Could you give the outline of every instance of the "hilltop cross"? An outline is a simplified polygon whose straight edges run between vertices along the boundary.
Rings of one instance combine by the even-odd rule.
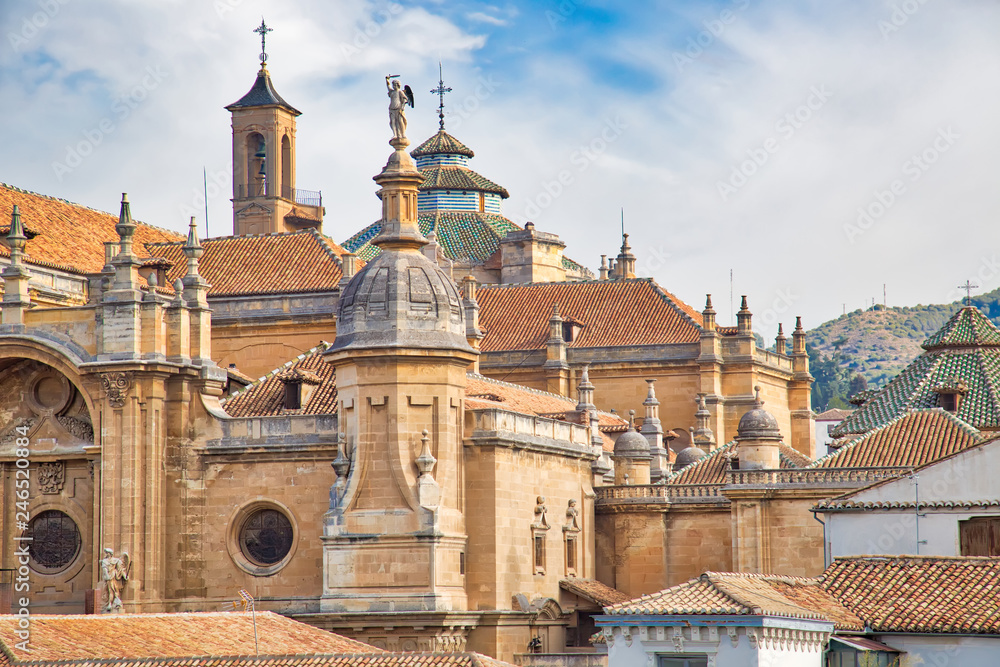
[[[967,291],[967,296],[965,300],[967,306],[971,306],[971,290],[979,287],[979,286],[970,282],[968,279],[964,285],[959,286],[959,289],[963,289]]]
[[[262,24],[251,32],[260,34],[261,38],[261,49],[260,60],[263,66],[266,63],[267,56],[265,48],[266,34],[273,31],[273,29],[267,27],[262,16]]]
[[[439,128],[442,132],[444,129],[444,95],[448,92],[452,92],[452,88],[444,86],[443,80],[442,67],[439,61],[439,83],[437,88],[431,90],[430,93],[439,95]]]

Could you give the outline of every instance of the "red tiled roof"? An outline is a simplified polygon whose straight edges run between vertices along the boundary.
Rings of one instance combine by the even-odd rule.
[[[732,441],[713,451],[707,456],[689,465],[669,478],[667,483],[680,485],[691,484],[721,484],[726,483],[726,471],[731,469],[732,460],[737,454],[737,446],[736,441]],[[779,459],[781,469],[793,469],[806,467],[814,463],[811,459],[783,443],[779,443]]]
[[[1000,559],[983,557],[902,556],[898,557],[860,556],[849,558],[839,558],[821,575],[822,586],[868,623],[875,632],[913,632],[979,634],[1000,634]]]
[[[38,234],[26,243],[27,262],[83,273],[99,272],[105,264],[104,242],[120,241],[114,226],[118,223],[118,216],[92,209],[63,200],[22,190],[0,182],[0,223],[9,227],[14,204],[18,205],[23,224]],[[145,257],[144,244],[151,243],[183,241],[184,237],[174,232],[137,222],[133,247],[137,255]],[[0,256],[9,257],[9,249],[0,243]]]
[[[560,587],[576,595],[587,599],[601,606],[606,606],[621,603],[630,599],[628,595],[601,582],[595,580],[571,577],[559,581]]]
[[[659,287],[650,279],[548,283],[482,287],[477,293],[482,327],[488,332],[481,344],[483,352],[539,349],[543,348],[549,335],[549,320],[556,303],[563,318],[575,320],[585,325],[569,347],[604,347],[698,342],[700,335],[700,315],[689,306]]]
[[[575,411],[576,402],[562,396],[514,384],[503,382],[472,373],[467,375],[466,408],[495,408],[554,419],[565,420],[567,412]],[[627,427],[627,422],[616,415],[598,411],[599,422],[606,451],[613,451],[614,440],[607,436],[608,432]]]
[[[746,614],[825,619],[834,622],[836,629],[858,630],[867,625],[876,633],[1000,634],[1000,557],[858,556],[836,559],[818,579],[742,573],[706,573],[683,584],[605,608],[608,615],[707,615]]]
[[[202,240],[204,253],[199,262],[199,272],[210,285],[209,296],[253,294],[294,293],[333,290],[343,276],[340,256],[348,251],[311,228],[300,232],[222,237]],[[184,242],[147,244],[148,253],[167,258],[174,265],[167,275],[171,284],[186,274],[187,264],[182,248]]]
[[[310,415],[335,413],[337,406],[337,393],[335,368],[324,360],[322,353],[331,345],[326,342],[322,343],[261,378],[249,386],[221,400],[224,408],[231,417],[277,416],[285,414]],[[316,387],[300,409],[287,411],[284,407],[285,385],[281,378],[299,375],[308,384]]]
[[[15,647],[20,640],[15,634],[20,619],[12,615],[0,616],[0,645],[17,662],[68,661],[119,659],[244,656],[254,653],[254,629],[252,615],[240,612],[216,612],[210,613],[129,614],[113,615],[31,615],[29,652]],[[379,649],[267,611],[258,611],[255,616],[260,655],[298,655],[308,653],[379,653]]]
[[[982,442],[983,438],[977,430],[944,410],[935,408],[915,411],[903,414],[887,424],[844,446],[835,452],[818,460],[811,467],[824,468],[847,467],[898,467],[921,466]]]
[[[607,607],[604,611],[610,615],[717,615],[725,614],[754,615],[764,614],[784,617],[831,620],[840,629],[863,629],[863,622],[839,601],[821,588],[816,579],[760,574],[707,572],[698,578],[659,592]]]

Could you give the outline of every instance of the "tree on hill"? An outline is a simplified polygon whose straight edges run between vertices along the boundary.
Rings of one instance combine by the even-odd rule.
[[[852,397],[857,394],[868,389],[868,383],[865,377],[859,373],[853,376],[850,381],[847,394],[848,398]]]

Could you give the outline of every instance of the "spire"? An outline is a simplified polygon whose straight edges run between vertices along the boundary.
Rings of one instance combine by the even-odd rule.
[[[27,239],[22,222],[18,205],[14,204],[10,227],[7,237],[8,246],[10,250],[11,266],[20,266],[22,255],[24,251]]]
[[[405,149],[410,143],[404,132],[401,136],[394,135],[389,144],[395,149],[380,174],[372,178],[381,188],[379,195],[382,201],[381,233],[371,242],[382,250],[393,249],[415,252],[429,243],[418,228],[418,192],[424,178]],[[405,101],[399,101],[401,108],[396,110],[390,109],[390,121],[397,113],[405,128]],[[402,95],[396,78],[394,86],[389,92],[391,101],[398,101],[393,95]],[[391,77],[386,77],[387,87],[389,83]]]
[[[203,255],[204,250],[200,243],[197,232],[196,223],[196,218],[192,216],[189,223],[189,229],[186,242],[183,247],[183,251],[188,260],[187,276],[199,276],[199,267],[198,269],[199,258]]]
[[[30,276],[21,261],[27,238],[21,221],[19,207],[14,204],[11,220],[10,229],[7,236],[7,243],[10,250],[10,265],[0,271],[3,281],[4,291],[2,299],[2,324],[24,324],[25,313],[30,306],[29,285]]]
[[[702,327],[707,332],[714,332],[716,329],[716,312],[713,308],[711,294],[707,294],[705,308],[702,312]]]
[[[787,339],[783,332],[783,324],[779,322],[778,331],[775,340],[775,351],[780,354],[787,354]]]
[[[699,393],[697,396],[697,409],[695,413],[696,424],[692,434],[693,444],[701,449],[706,453],[710,452],[715,443],[715,437],[710,425],[711,414],[707,407],[705,394]]]
[[[748,307],[747,296],[743,294],[740,309],[737,313],[737,317],[738,333],[741,335],[751,335],[752,331],[751,320],[752,314]]]
[[[622,231],[622,243],[615,267],[615,277],[618,279],[627,279],[636,277],[635,272],[636,259],[632,252],[628,240],[628,234]]]
[[[596,409],[593,402],[595,386],[589,381],[589,364],[585,364],[582,369],[580,379],[577,387],[578,393],[578,403],[575,409],[579,412],[587,411]]]
[[[127,197],[127,193],[123,193],[122,196],[119,220],[115,228],[120,238],[119,256],[132,256],[133,252],[132,247],[132,240],[136,227],[132,219],[130,211],[130,203]]]
[[[796,316],[796,325],[792,335],[793,347],[793,354],[802,355],[806,355],[805,342],[805,332],[802,326],[801,316]]]
[[[441,62],[439,60],[439,79],[438,86],[430,91],[433,94],[437,94],[439,97],[439,106],[438,110],[439,122],[439,131],[445,131],[444,118],[444,97],[445,93],[452,92],[452,88],[444,86]]]

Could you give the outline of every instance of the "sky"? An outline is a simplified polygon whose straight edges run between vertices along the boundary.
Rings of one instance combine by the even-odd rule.
[[[256,76],[261,41],[252,31],[264,17],[273,31],[267,35],[268,68],[277,91],[298,110],[297,187],[323,191],[325,233],[339,243],[379,217],[380,209],[373,180],[391,153],[383,76],[395,73],[417,93],[407,132],[414,147],[437,130],[438,63],[444,66],[446,129],[476,152],[471,168],[509,189],[503,212],[515,222],[562,235],[567,255],[596,271],[602,254],[617,255],[623,218],[643,274],[700,310],[711,292],[720,323],[732,321],[731,296],[748,295],[755,330],[769,338],[781,321],[788,331],[798,314],[807,328],[884,298],[890,306],[953,302],[965,293],[956,287],[969,279],[983,292],[1000,287],[1000,188],[996,186],[1000,117],[1000,4],[993,0],[627,2],[583,0],[371,2],[361,0],[3,0],[0,8],[0,182],[116,213],[122,192],[128,192],[136,219],[181,232],[193,214],[205,230],[204,172],[208,179],[208,232],[214,237],[232,232],[230,105],[249,90]]]

